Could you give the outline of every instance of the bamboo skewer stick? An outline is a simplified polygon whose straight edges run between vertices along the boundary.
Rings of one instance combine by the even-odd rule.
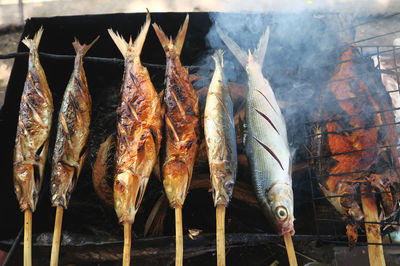
[[[226,209],[224,205],[217,205],[216,210],[216,231],[217,251],[217,265],[220,266],[225,266],[226,264],[225,249],[225,213]]]
[[[365,217],[364,220],[366,222],[375,222],[373,223],[365,223],[365,230],[367,235],[367,239],[368,243],[382,243],[382,240],[380,228],[380,224],[374,224],[379,222],[378,212],[376,204],[375,197],[373,194],[364,194],[370,192],[370,187],[365,184],[361,186],[362,197],[361,195],[362,202],[362,206]],[[371,266],[385,266],[385,260],[382,245],[368,245],[368,249],[369,261]]]
[[[60,205],[58,205],[56,209],[56,214],[54,228],[53,239],[51,253],[50,266],[58,266],[59,256],[60,243],[62,226],[63,212],[64,208]]]
[[[175,265],[178,266],[182,266],[183,264],[183,240],[182,211],[182,207],[176,207],[175,210],[175,219],[176,239],[176,256]]]
[[[131,224],[128,222],[124,222],[124,239],[123,258],[123,266],[128,266],[130,265],[131,251],[131,232],[132,224]]]
[[[24,262],[24,266],[31,266],[32,264],[32,212],[29,208],[25,210],[24,215]]]
[[[284,236],[284,240],[288,257],[289,263],[290,266],[296,266],[298,265],[296,256],[294,248],[292,239],[290,233],[286,233]]]

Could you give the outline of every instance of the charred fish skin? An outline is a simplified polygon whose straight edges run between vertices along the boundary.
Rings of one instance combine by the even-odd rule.
[[[125,59],[125,67],[120,96],[120,102],[117,111],[117,137],[115,163],[116,169],[114,181],[114,204],[115,210],[120,222],[127,222],[132,224],[141,202],[151,173],[157,160],[162,138],[162,128],[163,127],[161,101],[151,81],[147,68],[143,67],[140,60],[140,56],[150,24],[150,14],[148,13],[146,17],[146,21],[134,43],[132,45],[132,38],[128,44],[122,37],[115,33],[110,28],[109,33],[115,43],[121,52]]]
[[[246,121],[246,127],[245,148],[251,170],[253,183],[257,198],[267,218],[271,221],[279,235],[283,235],[287,233],[294,234],[293,195],[291,174],[292,162],[287,139],[287,134],[285,121],[277,102],[273,91],[268,81],[264,77],[262,73],[262,67],[268,43],[269,31],[269,27],[260,40],[257,48],[254,53],[254,58],[250,51],[248,56],[244,53],[236,43],[231,39],[217,26],[217,31],[220,37],[246,70],[248,78],[248,88],[245,119]]]
[[[166,54],[166,88],[164,94],[165,120],[166,132],[166,144],[164,160],[162,167],[163,185],[171,207],[182,207],[190,184],[195,159],[199,145],[200,139],[200,125],[198,99],[194,89],[189,79],[188,70],[183,67],[180,60],[180,56],[187,30],[189,19],[187,14],[184,24],[179,31],[175,40],[169,39],[157,24],[154,23],[153,26]]]
[[[369,182],[375,191],[383,192],[379,198],[379,204],[384,212],[382,218],[385,219],[397,214],[398,208],[398,196],[392,191],[398,191],[399,181],[399,176],[397,172],[399,161],[393,158],[398,158],[398,152],[396,146],[398,138],[394,124],[395,120],[390,99],[387,94],[381,94],[385,89],[381,83],[373,78],[373,68],[365,69],[369,62],[364,62],[356,46],[352,45],[345,48],[341,55],[340,62],[336,67],[329,83],[321,95],[321,106],[317,117],[323,120],[325,133],[321,141],[322,154],[330,157],[330,161],[318,159],[314,165],[315,170],[324,174],[317,179],[325,196],[335,196],[328,199],[338,212],[345,218],[349,218],[355,221],[360,221],[365,217],[357,198],[357,190],[362,182]],[[389,147],[383,149],[378,147]]]
[[[227,207],[232,196],[234,184],[236,179],[237,165],[237,156],[235,128],[233,114],[233,104],[231,98],[230,91],[223,73],[223,51],[219,50],[212,56],[215,62],[215,70],[208,92],[204,114],[204,129],[210,172],[213,193],[214,205],[222,205]]]
[[[29,55],[28,72],[21,99],[14,152],[13,172],[14,188],[22,212],[29,208],[33,212],[35,211],[39,193],[42,183],[49,142],[49,136],[52,122],[53,104],[52,95],[50,91],[44,71],[40,63],[38,51],[40,41],[43,31],[41,27],[32,39],[25,38],[22,42],[29,48]]]
[[[86,145],[88,137],[91,118],[91,98],[83,65],[83,57],[96,41],[100,38],[98,36],[90,45],[81,45],[77,39],[72,43],[76,53],[74,64],[74,68],[65,92],[59,114],[57,132],[52,164],[53,166],[52,170],[50,188],[52,206],[62,205],[67,210],[70,197],[72,192],[76,186],[82,167],[88,152]]]

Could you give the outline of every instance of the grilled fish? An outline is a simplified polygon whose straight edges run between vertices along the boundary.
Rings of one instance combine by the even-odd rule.
[[[14,154],[14,189],[22,212],[29,208],[34,213],[36,206],[39,192],[41,188],[43,177],[43,173],[48,149],[53,109],[53,102],[51,93],[46,78],[45,73],[40,63],[38,51],[40,41],[43,31],[41,27],[32,39],[25,38],[22,42],[30,49],[29,54],[28,72],[21,99],[15,145]]]
[[[169,39],[157,24],[152,24],[166,54],[166,87],[164,96],[166,135],[166,149],[162,168],[163,184],[171,207],[182,207],[190,184],[195,159],[199,145],[200,139],[200,126],[198,100],[197,96],[193,87],[189,80],[188,70],[183,67],[180,61],[180,56],[187,30],[189,19],[188,14],[184,23],[180,29],[175,40]]]
[[[315,144],[313,150],[314,156],[318,157],[314,165],[317,173],[320,186],[326,196],[333,196],[328,199],[338,212],[345,217],[358,221],[363,219],[364,215],[361,209],[356,195],[361,183],[367,182],[371,184],[374,191],[383,192],[379,198],[383,212],[381,216],[384,220],[394,215],[398,209],[399,191],[400,180],[398,171],[399,165],[397,147],[398,138],[394,123],[395,119],[390,99],[380,81],[373,77],[373,68],[366,68],[370,64],[363,61],[356,46],[350,46],[342,52],[341,61],[336,67],[328,85],[321,95],[321,104],[318,117],[321,121],[319,130],[313,129],[314,136],[312,140]]]
[[[265,215],[272,223],[279,235],[283,235],[287,233],[294,234],[293,218],[293,197],[291,173],[292,171],[292,162],[287,139],[287,134],[285,121],[277,102],[273,91],[267,79],[263,78],[262,67],[268,43],[269,33],[269,27],[260,40],[258,46],[253,55],[249,52],[248,57],[232,39],[230,39],[217,25],[217,31],[220,37],[246,70],[248,79],[248,89],[246,107],[246,125],[245,148],[252,174],[252,178],[256,195]]]
[[[120,102],[117,111],[117,138],[115,162],[114,195],[114,207],[120,222],[127,222],[133,224],[136,213],[140,205],[152,170],[157,160],[162,138],[162,112],[160,99],[152,83],[147,69],[141,65],[140,56],[150,24],[150,14],[148,13],[146,17],[146,21],[134,43],[131,38],[128,44],[121,36],[109,29],[108,31],[113,40],[125,59],[125,67],[120,96]]]
[[[208,160],[210,167],[211,179],[214,202],[214,206],[221,205],[227,206],[232,196],[234,183],[236,179],[237,163],[237,158],[236,139],[233,112],[233,105],[229,88],[223,74],[223,51],[218,49],[212,57],[215,62],[215,70],[208,92],[204,114],[204,130],[207,150]]]
[[[76,53],[74,64],[74,68],[65,92],[59,114],[56,140],[53,157],[53,166],[50,189],[51,193],[51,201],[53,206],[61,205],[67,210],[70,197],[76,185],[84,162],[88,152],[86,144],[88,138],[91,115],[91,98],[83,65],[83,57],[99,37],[97,37],[90,45],[81,45],[77,39],[72,43]]]

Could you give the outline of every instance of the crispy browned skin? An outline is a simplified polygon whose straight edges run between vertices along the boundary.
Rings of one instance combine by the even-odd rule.
[[[76,38],[73,44],[76,54],[73,72],[65,92],[59,115],[59,120],[57,130],[57,134],[53,157],[53,166],[50,189],[52,205],[56,206],[60,205],[68,209],[68,204],[71,194],[75,187],[88,151],[86,143],[89,133],[89,129],[91,118],[91,98],[83,65],[83,57],[98,38],[89,45],[81,45]]]
[[[187,16],[185,21],[177,36],[175,42],[170,38],[169,40],[159,27],[155,23],[153,26],[162,45],[166,54],[166,86],[164,98],[165,111],[166,141],[166,149],[162,168],[163,184],[171,207],[182,207],[189,187],[196,155],[199,146],[200,138],[200,129],[198,99],[194,89],[189,80],[188,70],[182,67],[179,56],[182,48],[188,24],[189,17]]]
[[[390,100],[385,93],[384,88],[369,76],[367,70],[360,74],[356,69],[360,56],[356,47],[351,46],[343,52],[341,59],[342,63],[337,66],[329,84],[322,96],[320,113],[320,117],[325,121],[314,128],[314,133],[318,134],[326,132],[338,132],[314,136],[312,141],[314,156],[325,156],[315,162],[317,173],[320,177],[320,185],[326,196],[337,196],[356,193],[361,182],[370,182],[374,190],[387,193],[381,194],[381,201],[384,211],[384,219],[396,213],[398,202],[398,196],[388,192],[399,187],[399,175],[392,167],[398,167],[398,153],[396,148],[375,149],[376,147],[391,146],[396,145],[398,139],[395,126],[389,124],[394,123],[394,115],[392,111],[381,112],[392,108]],[[357,221],[362,219],[364,215],[355,196],[350,195],[343,197],[336,197],[328,199],[342,215],[350,217]],[[349,226],[348,235],[353,242],[356,238],[355,226]],[[325,108],[327,101],[332,108]]]
[[[21,211],[28,209],[35,211],[38,195],[41,188],[45,163],[47,154],[52,117],[53,107],[52,96],[48,86],[45,74],[40,64],[38,52],[39,43],[43,31],[42,27],[36,34],[33,39],[24,39],[23,43],[30,47],[28,72],[21,100],[14,153],[14,186]]]
[[[140,54],[150,23],[150,16],[148,13],[146,22],[141,31],[134,44],[130,41],[128,45],[121,37],[108,30],[114,41],[125,57],[125,69],[119,104],[117,111],[117,132],[116,155],[116,170],[114,182],[114,206],[120,222],[126,222],[133,223],[137,211],[140,205],[142,199],[152,170],[157,160],[159,150],[162,137],[161,129],[163,124],[160,99],[151,81],[147,69],[141,65],[140,58]]]

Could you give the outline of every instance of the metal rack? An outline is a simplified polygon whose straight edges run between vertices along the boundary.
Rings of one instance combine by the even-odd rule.
[[[324,195],[318,185],[318,180],[323,177],[330,176],[340,176],[371,172],[371,169],[360,170],[349,172],[322,176],[315,173],[312,162],[316,160],[328,159],[334,156],[356,153],[360,153],[366,151],[377,151],[397,147],[399,150],[400,142],[396,144],[390,145],[378,145],[374,147],[331,154],[323,154],[319,156],[307,154],[308,172],[309,179],[312,196],[312,202],[314,217],[314,221],[317,235],[322,242],[330,243],[340,245],[347,245],[348,241],[345,231],[346,223],[355,223],[347,217],[341,217],[328,202],[327,198],[352,196],[358,199],[361,195],[370,194],[379,195],[385,193],[395,193],[400,191],[394,191],[388,192],[376,191],[368,193],[363,193],[359,192],[352,194],[348,194],[329,196]],[[388,98],[390,93],[399,93],[400,85],[400,68],[398,64],[400,60],[400,47],[396,46],[374,46],[370,45],[366,46],[358,45],[361,56],[365,59],[371,59],[371,56],[377,56],[377,64],[375,67],[378,73],[390,75],[394,76],[397,82],[397,90],[384,91],[374,94],[375,99],[381,100],[385,97]],[[392,219],[384,220],[376,224],[380,224],[381,228],[382,236],[385,237],[384,243],[367,243],[365,231],[363,227],[367,223],[375,223],[362,221],[358,222],[361,226],[359,231],[357,243],[350,243],[361,246],[369,245],[400,246],[400,243],[395,243],[389,234],[394,231],[393,227],[400,226],[398,212]],[[361,129],[369,129],[377,127],[399,127],[400,121],[389,123],[386,121],[382,124],[363,127],[352,127],[346,128],[336,131],[327,131],[316,134],[312,134],[312,127],[317,123],[321,124],[327,122],[327,120],[319,120],[305,123],[306,138],[305,142],[311,151],[311,138],[320,135],[338,134],[346,132],[350,132]],[[382,57],[391,57],[392,61],[393,67],[389,69],[382,69],[381,64]],[[318,210],[319,206],[328,204],[332,214],[324,217]],[[400,106],[367,113],[367,115],[374,115],[379,113],[392,112],[400,109]],[[328,240],[320,238],[319,236],[324,235],[327,230],[332,233],[333,238]],[[359,100],[362,96],[337,100],[337,98],[332,102]],[[340,80],[331,80],[329,83],[352,79],[353,77]],[[362,78],[372,73],[364,73],[356,78]],[[384,169],[396,169],[400,168],[393,165]],[[359,114],[352,115],[346,114],[346,119]],[[341,64],[346,61],[341,61],[336,64]],[[337,114],[339,118],[341,114]]]

